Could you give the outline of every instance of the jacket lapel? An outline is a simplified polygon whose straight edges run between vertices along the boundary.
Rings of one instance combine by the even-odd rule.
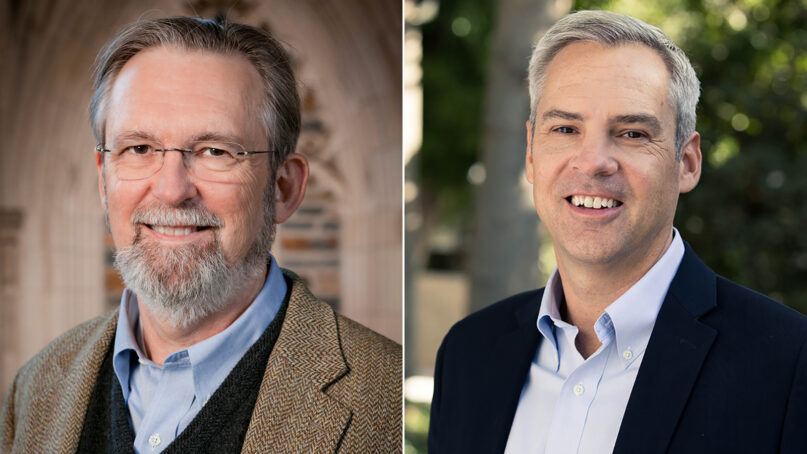
[[[492,452],[503,452],[505,448],[523,385],[538,345],[539,335],[536,323],[541,297],[540,290],[536,297],[531,299],[516,310],[514,328],[497,339],[494,339],[486,363],[490,366],[484,372],[486,379],[479,382],[483,389],[477,394],[482,417],[476,419],[478,424],[483,424],[476,433],[490,437],[487,443],[492,443]]]
[[[282,329],[268,362],[242,452],[335,452],[352,417],[352,411],[327,394],[328,387],[347,374],[349,370],[341,350],[338,328],[334,312],[327,306],[317,301],[308,291],[299,280],[295,278]]]
[[[718,332],[701,322],[699,318],[716,306],[716,276],[694,253],[689,245],[685,243],[685,254],[662,305],[631,394],[615,445],[614,453],[664,453],[671,440],[675,428],[690,395],[704,361]]]

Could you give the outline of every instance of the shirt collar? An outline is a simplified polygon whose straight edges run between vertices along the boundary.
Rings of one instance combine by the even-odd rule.
[[[262,289],[255,299],[241,315],[223,331],[183,350],[173,353],[166,358],[168,360],[175,355],[189,357],[193,373],[196,396],[204,402],[213,394],[245,353],[263,333],[277,314],[285,298],[287,287],[281,271],[273,257],[270,256],[269,273]],[[122,387],[124,399],[128,400],[132,359],[150,362],[143,353],[135,333],[139,330],[139,310],[136,295],[127,288],[121,298],[121,304],[114,344],[113,368]]]
[[[617,350],[627,366],[645,350],[661,306],[684,254],[684,244],[677,229],[673,228],[673,239],[671,244],[662,256],[641,279],[606,308],[605,313],[596,321],[595,330],[600,340],[604,342],[608,336],[615,336]],[[542,297],[537,323],[538,330],[554,347],[558,352],[558,344],[555,333],[556,326],[566,329],[572,327],[561,319],[558,305],[563,298],[562,280],[557,267],[548,278]],[[623,354],[628,350],[631,354]]]
[[[555,325],[564,324],[559,312],[559,303],[563,297],[563,291],[559,273],[556,267],[550,275],[548,279],[543,293],[538,316],[538,329],[545,339],[549,341],[557,352],[558,346],[554,331]]]
[[[644,276],[615,301],[607,307],[605,312],[610,318],[615,328],[617,350],[628,363],[642,354],[646,348],[661,306],[668,291],[669,286],[677,271],[683,257],[685,249],[678,230],[674,229],[672,242],[665,253],[648,271]]]

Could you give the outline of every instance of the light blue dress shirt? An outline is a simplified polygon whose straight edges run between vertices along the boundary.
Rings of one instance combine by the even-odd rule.
[[[137,453],[159,453],[169,445],[189,424],[247,351],[260,337],[277,314],[286,295],[287,286],[275,259],[271,258],[268,276],[262,289],[254,301],[233,323],[220,333],[168,356],[161,367],[152,361],[143,353],[139,324],[139,311],[136,295],[127,289],[123,293],[114,346],[113,368],[120,383],[135,434],[134,449]]]
[[[671,282],[684,255],[684,246],[678,231],[674,229],[674,238],[666,252],[642,278],[610,305],[594,324],[595,333],[602,344],[589,358],[584,359],[575,347],[576,327],[563,321],[560,316],[559,305],[563,298],[562,281],[557,269],[549,277],[542,299],[536,326],[543,338],[532,361],[527,379],[523,387],[506,448],[505,453],[590,454],[608,453],[613,451],[627,403],[657,316]]]

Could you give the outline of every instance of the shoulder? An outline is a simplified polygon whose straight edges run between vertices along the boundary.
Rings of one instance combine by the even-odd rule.
[[[365,452],[393,452],[400,448],[402,408],[402,357],[400,345],[353,320],[337,314],[329,305],[313,296],[298,277],[287,274],[292,280],[292,290],[281,337],[286,336],[282,343],[280,338],[278,343],[289,362],[295,364],[297,369],[309,373],[313,370],[319,370],[330,363],[335,369],[328,369],[329,383],[322,391],[352,412],[350,426],[342,441],[343,449]],[[331,375],[336,370],[337,376]]]
[[[2,428],[0,435],[0,451],[13,449],[29,452],[59,452],[70,449],[72,432],[68,433],[73,424],[82,420],[96,374],[114,336],[117,316],[117,310],[84,323],[68,331],[53,341],[24,365],[14,379],[0,414],[0,424]]]
[[[444,345],[450,342],[460,342],[466,345],[472,345],[489,341],[491,337],[496,337],[509,332],[517,328],[519,324],[534,321],[533,316],[537,317],[543,290],[542,288],[516,294],[490,305],[469,315],[452,326],[445,338]]]
[[[118,311],[115,310],[83,323],[69,330],[52,341],[21,368],[16,380],[18,392],[27,389],[32,392],[56,384],[72,371],[87,366],[86,362],[99,343],[109,344],[114,336]]]
[[[291,294],[284,324],[284,328],[298,341],[305,339],[309,342],[330,343],[335,341],[345,358],[354,360],[347,363],[349,367],[366,363],[372,366],[379,362],[397,365],[400,372],[401,349],[400,345],[355,321],[336,313],[331,306],[315,297],[297,275],[287,270],[282,270],[291,282]]]
[[[718,275],[717,278],[717,293],[719,301],[732,301],[733,304],[738,305],[748,310],[758,311],[760,315],[766,316],[776,320],[790,320],[790,323],[804,324],[807,323],[807,316],[771,298]]]
[[[351,319],[337,314],[336,317],[342,348],[349,366],[358,368],[371,370],[379,367],[383,370],[389,371],[399,375],[402,357],[400,344],[397,343]]]
[[[401,382],[402,358],[400,345],[353,320],[337,314],[329,305],[313,296],[300,279],[295,275],[287,274],[292,280],[291,296],[278,343],[288,357],[302,364],[307,364],[308,358],[321,364],[325,360],[338,362],[346,369],[346,373],[332,386],[332,391],[343,390],[345,396],[363,394],[354,390],[368,388],[378,385],[380,393],[391,389],[400,397],[400,386],[394,384]],[[376,393],[369,393],[365,398]]]
[[[714,339],[701,372],[701,382],[706,383],[719,383],[728,390],[732,387],[756,390],[746,394],[747,401],[769,406],[778,405],[783,409],[796,376],[807,372],[807,317],[779,302],[713,273],[712,290],[700,290],[713,296],[713,307],[697,318],[698,322],[714,330]]]
[[[334,395],[338,394],[341,401],[348,403],[354,408],[371,412],[383,412],[399,419],[402,388],[402,357],[400,345],[352,320],[337,314],[340,341],[347,369],[346,375],[333,388]]]
[[[718,341],[737,348],[743,345],[783,346],[779,351],[784,354],[791,355],[793,347],[800,348],[807,338],[807,317],[779,302],[718,275],[699,259],[689,245],[685,243],[685,253],[668,293],[692,315],[705,324],[717,330],[719,334]]]
[[[717,307],[713,314],[707,315],[707,319],[715,320],[722,319],[723,332],[736,331],[739,335],[749,340],[758,337],[785,343],[794,347],[799,346],[807,341],[807,316],[779,302],[718,275],[716,281]]]

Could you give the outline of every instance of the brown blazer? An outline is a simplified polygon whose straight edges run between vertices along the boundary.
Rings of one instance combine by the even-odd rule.
[[[242,451],[246,453],[285,452],[305,452],[388,453],[401,452],[402,419],[401,346],[351,320],[335,314],[329,306],[315,298],[299,279],[294,279],[287,311],[280,334],[268,361]],[[80,325],[57,338],[23,367],[13,381],[0,415],[0,453],[72,453],[76,451],[90,397],[103,359],[113,341],[118,314],[117,310]]]

